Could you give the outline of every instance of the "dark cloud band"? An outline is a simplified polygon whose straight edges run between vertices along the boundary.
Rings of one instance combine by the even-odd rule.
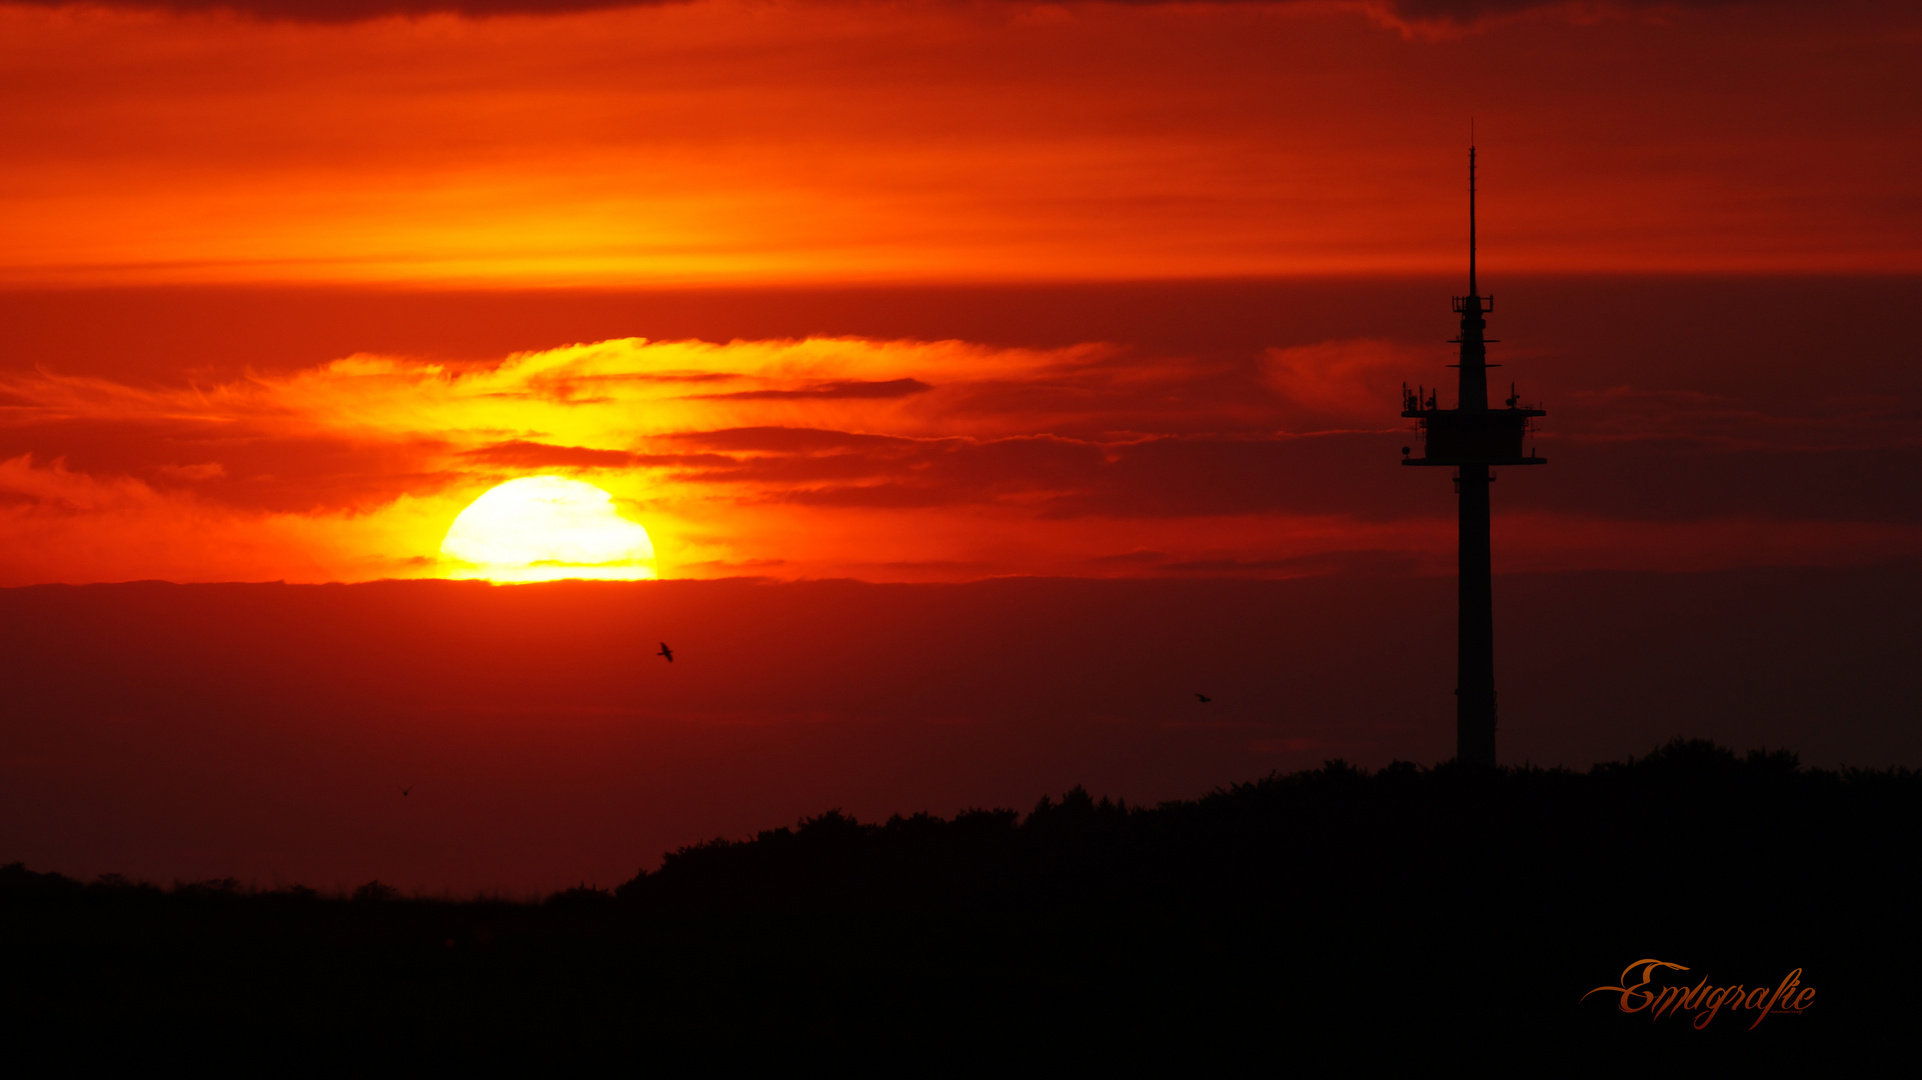
[[[97,7],[196,14],[226,12],[265,20],[314,23],[347,23],[386,17],[418,17],[452,14],[475,18],[523,15],[561,15],[623,8],[663,6],[685,0],[81,0],[11,0],[26,7]]]
[[[184,13],[229,12],[266,20],[318,23],[346,23],[393,16],[410,17],[450,14],[473,17],[560,15],[625,8],[666,6],[692,0],[81,0],[9,0],[27,7],[66,7],[81,6],[168,11]],[[1375,5],[1391,16],[1413,21],[1469,22],[1534,9],[1566,6],[1569,0],[1381,0]],[[1625,8],[1717,8],[1756,3],[1760,0],[1614,0],[1610,6]],[[1147,6],[1198,2],[1282,6],[1307,0],[1093,0],[1137,6]]]

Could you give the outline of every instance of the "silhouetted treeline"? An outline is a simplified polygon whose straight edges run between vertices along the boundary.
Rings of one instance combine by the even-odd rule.
[[[1821,889],[1824,880],[1859,886],[1914,871],[1911,842],[1922,835],[1922,773],[1908,769],[1804,770],[1790,752],[1737,754],[1704,741],[1676,741],[1645,757],[1579,771],[1514,767],[1486,775],[1448,765],[1428,769],[1401,762],[1372,773],[1342,764],[1235,785],[1195,800],[1134,808],[1075,788],[1058,799],[1044,797],[1025,817],[1011,810],[967,811],[950,820],[923,814],[864,825],[835,810],[745,841],[720,840],[681,849],[615,890],[622,900],[646,908],[859,910],[1064,904],[1122,908],[1165,905],[1206,908],[1322,901],[1344,905],[1400,896],[1398,890],[1499,880],[1525,890],[1616,885],[1613,874],[1661,880],[1670,888],[1771,878],[1790,866],[1812,878],[1796,889]]]
[[[13,864],[0,869],[8,1012],[42,1031],[108,1015],[142,1033],[133,1048],[210,1038],[299,1048],[284,1060],[326,1072],[369,1052],[446,1061],[523,1054],[705,1062],[798,1046],[920,1068],[930,1045],[978,1063],[1037,1039],[1077,1048],[1078,1057],[1189,1063],[1264,1046],[1302,1064],[1349,1062],[1399,1046],[1549,1068],[1537,1044],[1598,1060],[1836,1060],[1904,1030],[1917,943],[1912,914],[1922,831],[1922,772],[1803,769],[1789,752],[1737,754],[1706,743],[1676,741],[1645,757],[1580,772],[1521,768],[1490,772],[1399,764],[1372,773],[1337,763],[1148,808],[1095,798],[1078,788],[1033,807],[861,822],[833,811],[747,839],[687,846],[613,891],[577,887],[535,904],[408,899],[378,881],[336,897],[301,888],[252,893],[230,879],[162,888],[110,878],[87,884]],[[1778,980],[1797,968],[1821,1005],[1805,1015],[1696,1028],[1622,1014],[1605,996],[1581,998],[1640,958],[1668,959],[1719,983]]]

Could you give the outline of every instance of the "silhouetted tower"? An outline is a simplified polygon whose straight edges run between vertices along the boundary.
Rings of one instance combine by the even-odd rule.
[[[1495,765],[1496,697],[1494,684],[1489,484],[1493,481],[1492,466],[1545,464],[1523,448],[1533,418],[1546,414],[1542,410],[1522,407],[1513,388],[1502,409],[1488,407],[1487,368],[1486,358],[1485,315],[1493,310],[1492,298],[1479,295],[1476,279],[1475,199],[1475,149],[1469,150],[1469,295],[1453,298],[1453,310],[1460,314],[1459,393],[1457,408],[1440,409],[1437,392],[1420,386],[1412,393],[1403,385],[1404,417],[1416,419],[1425,433],[1423,458],[1410,458],[1405,446],[1403,465],[1454,467],[1459,498],[1459,607],[1458,614],[1457,761],[1485,767]]]

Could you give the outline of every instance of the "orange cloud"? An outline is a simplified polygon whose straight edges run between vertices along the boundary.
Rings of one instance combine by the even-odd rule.
[[[1112,351],[1093,346],[1047,351],[992,349],[960,343],[874,342],[840,339],[715,344],[627,339],[518,355],[498,364],[456,366],[363,355],[296,373],[205,387],[147,389],[99,379],[42,375],[5,379],[14,436],[38,443],[72,439],[71,454],[49,463],[21,454],[0,477],[19,535],[15,580],[88,580],[115,576],[232,577],[273,569],[269,576],[318,579],[440,575],[439,542],[453,516],[487,488],[520,474],[584,475],[609,490],[663,542],[662,567],[747,565],[765,559],[747,503],[779,504],[782,490],[810,491],[822,478],[802,452],[785,480],[763,454],[738,446],[723,454],[690,444],[689,432],[750,429],[886,430],[885,441],[910,444],[994,437],[993,427],[968,405],[968,389],[1003,379],[1052,379],[1089,367]],[[769,534],[784,558],[807,545],[775,526]],[[100,473],[75,471],[68,458],[99,459]],[[156,545],[163,534],[199,551],[197,556]],[[885,543],[871,537],[854,559],[872,559]],[[184,465],[172,459],[180,453],[228,456]],[[860,483],[873,477],[858,467],[839,478]],[[802,562],[821,568],[823,553],[811,547]],[[116,547],[113,535],[147,538]],[[100,534],[76,546],[75,535]]]

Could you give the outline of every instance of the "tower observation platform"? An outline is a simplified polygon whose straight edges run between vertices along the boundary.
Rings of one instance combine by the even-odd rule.
[[[1464,765],[1495,766],[1496,701],[1494,679],[1489,484],[1495,480],[1494,467],[1545,464],[1528,444],[1534,418],[1546,415],[1543,410],[1522,405],[1513,383],[1502,407],[1489,407],[1487,370],[1486,351],[1486,315],[1494,310],[1493,298],[1479,294],[1476,275],[1476,153],[1472,145],[1469,151],[1469,295],[1453,298],[1452,309],[1460,315],[1459,356],[1457,407],[1441,408],[1438,389],[1403,386],[1403,417],[1416,420],[1423,435],[1423,456],[1411,457],[1412,448],[1403,446],[1403,465],[1455,467],[1459,500],[1457,758]]]

